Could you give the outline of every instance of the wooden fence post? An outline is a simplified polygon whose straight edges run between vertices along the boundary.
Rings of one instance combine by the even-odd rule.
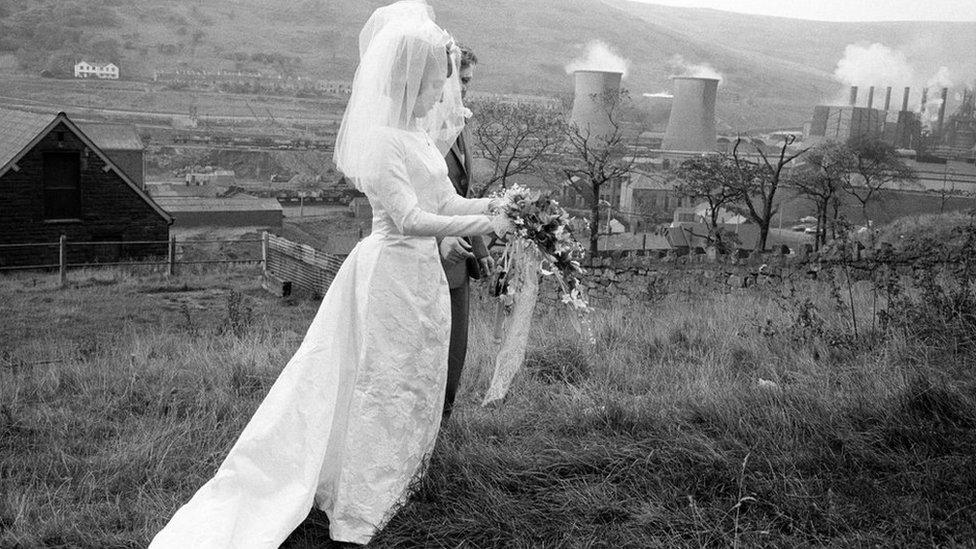
[[[66,235],[61,234],[59,241],[59,283],[61,288],[64,288],[67,284],[67,265],[66,242]]]
[[[176,237],[174,234],[170,239],[168,247],[168,266],[167,275],[171,276],[175,275],[176,267]]]
[[[268,272],[268,256],[269,238],[269,234],[266,230],[262,232],[261,246],[262,268],[262,273],[266,276]]]

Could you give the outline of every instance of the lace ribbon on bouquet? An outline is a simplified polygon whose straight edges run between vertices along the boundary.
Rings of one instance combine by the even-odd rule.
[[[573,309],[573,322],[578,334],[592,341],[585,315],[589,309],[579,280],[583,272],[579,262],[583,255],[583,247],[574,237],[569,225],[570,216],[553,198],[514,184],[492,198],[498,202],[497,213],[506,216],[511,223],[511,230],[506,236],[507,242],[501,259],[493,294],[499,299],[495,325],[495,342],[499,347],[492,380],[482,405],[504,399],[513,379],[524,361],[533,311],[538,297],[540,275],[552,277],[558,285],[561,302]]]
[[[511,253],[506,249],[508,287],[497,304],[494,331],[495,345],[500,347],[495,360],[493,377],[482,404],[484,406],[503,399],[506,395],[513,379],[524,361],[532,317],[539,290],[539,272],[541,265],[539,254],[523,241],[516,241],[511,246]]]

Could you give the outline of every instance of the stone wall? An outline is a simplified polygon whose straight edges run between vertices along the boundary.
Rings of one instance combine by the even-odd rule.
[[[771,286],[799,278],[815,278],[820,267],[810,256],[793,254],[752,254],[730,255],[711,253],[691,253],[679,256],[675,252],[641,256],[600,258],[588,265],[584,265],[586,272],[583,279],[591,306],[599,308],[653,300],[666,294],[679,292],[728,291],[759,285]],[[543,281],[540,299],[543,304],[554,304],[558,299],[558,288],[549,278]]]

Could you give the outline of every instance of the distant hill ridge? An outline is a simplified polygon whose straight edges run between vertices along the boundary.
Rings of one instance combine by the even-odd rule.
[[[644,4],[625,0],[432,0],[440,24],[476,50],[481,61],[475,87],[491,92],[569,94],[573,87],[564,65],[582,53],[582,46],[591,40],[603,40],[631,62],[625,85],[637,95],[668,89],[668,77],[676,72],[675,55],[690,64],[707,63],[725,76],[718,103],[719,129],[729,131],[761,127],[798,126],[809,118],[813,105],[838,93],[842,87],[830,76],[847,43],[880,41],[908,48],[923,38],[944,49],[947,56],[976,51],[976,23],[882,23],[860,24],[822,23]],[[23,70],[56,72],[82,53],[118,62],[125,77],[149,78],[156,71],[186,68],[259,71],[302,75],[331,80],[351,79],[357,62],[357,35],[368,14],[385,0],[289,0],[283,3],[254,0],[213,0],[194,2],[170,0],[0,0],[0,53],[16,54]],[[922,62],[938,64],[937,56],[931,55]]]

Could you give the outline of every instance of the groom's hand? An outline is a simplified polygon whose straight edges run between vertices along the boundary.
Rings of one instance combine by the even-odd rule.
[[[494,270],[495,264],[493,257],[489,255],[479,259],[479,264],[481,271],[482,277],[487,278],[491,276]]]
[[[471,246],[465,240],[455,237],[447,237],[440,241],[439,249],[441,257],[443,261],[449,264],[455,264],[462,261],[466,261],[470,257],[475,257],[471,250]]]

